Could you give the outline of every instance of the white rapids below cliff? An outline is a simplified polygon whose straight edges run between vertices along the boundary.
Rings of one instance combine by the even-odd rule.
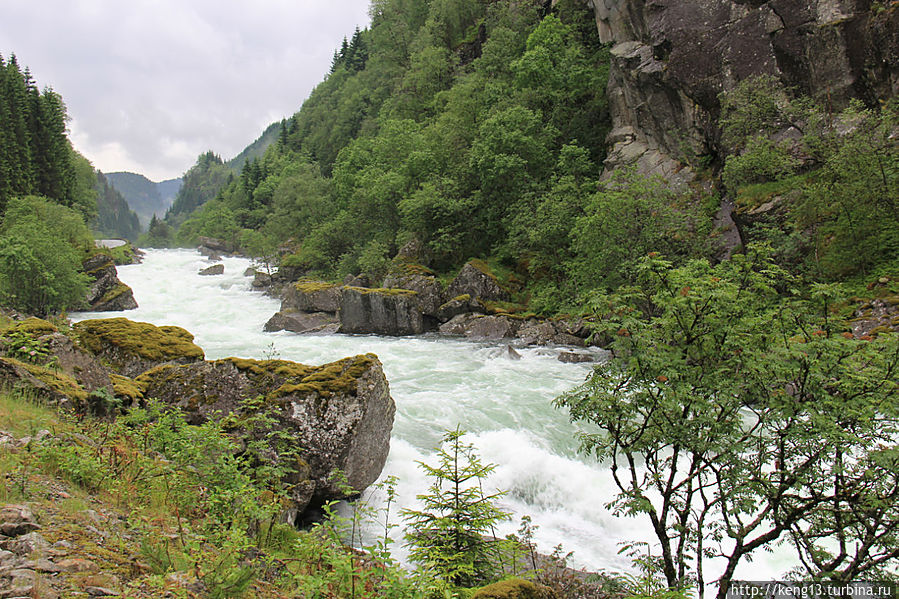
[[[429,336],[398,338],[341,335],[303,336],[286,332],[264,333],[262,327],[281,303],[250,288],[251,278],[242,276],[251,263],[243,258],[224,257],[225,273],[220,276],[198,276],[198,271],[211,264],[193,250],[147,250],[143,264],[118,267],[120,279],[131,286],[140,308],[124,312],[71,314],[73,320],[122,316],[139,321],[180,326],[191,332],[210,360],[231,356],[259,359],[277,358],[315,365],[366,352],[376,353],[382,361],[397,408],[389,456],[382,477],[398,476],[397,505],[410,508],[430,484],[416,462],[436,463],[434,447],[446,429],[463,428],[484,462],[497,464],[488,486],[506,491],[501,507],[513,512],[512,520],[498,527],[500,536],[517,531],[521,515],[529,515],[536,526],[537,549],[547,554],[560,543],[566,552],[573,551],[572,565],[594,571],[631,571],[630,559],[618,553],[624,543],[653,540],[650,525],[642,519],[617,517],[604,507],[615,494],[610,473],[600,463],[578,454],[577,426],[568,422],[567,412],[553,408],[552,399],[584,381],[591,366],[558,362],[559,349],[539,347],[517,348],[523,359],[509,359],[505,344],[472,342]],[[738,568],[738,578],[759,580],[779,578],[792,564],[788,547],[779,547]],[[401,561],[405,556],[399,527],[391,550]],[[369,492],[367,499],[375,506],[384,504],[382,494]],[[706,567],[706,580],[712,580],[715,569]],[[401,519],[395,511],[389,521],[400,524]]]

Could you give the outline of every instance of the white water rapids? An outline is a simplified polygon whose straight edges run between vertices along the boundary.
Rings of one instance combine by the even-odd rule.
[[[539,550],[548,554],[557,543],[573,553],[572,564],[593,571],[631,571],[630,559],[618,553],[623,542],[653,541],[647,519],[616,517],[604,507],[616,493],[610,474],[603,466],[577,453],[577,428],[568,421],[567,412],[553,408],[552,399],[585,380],[591,366],[558,362],[558,348],[518,348],[522,360],[509,359],[505,344],[476,343],[429,336],[406,338],[337,335],[305,336],[285,332],[263,333],[262,326],[279,308],[279,301],[251,290],[251,279],[242,275],[251,262],[240,258],[224,258],[224,276],[198,276],[198,271],[210,264],[193,250],[148,250],[143,264],[118,267],[120,279],[132,287],[140,308],[123,313],[73,313],[74,320],[123,316],[133,320],[181,326],[195,335],[195,342],[204,349],[208,360],[233,356],[258,359],[277,358],[316,365],[367,352],[377,353],[383,365],[397,409],[388,460],[381,477],[398,476],[397,502],[402,508],[414,505],[416,495],[426,492],[430,482],[415,462],[436,463],[434,447],[446,430],[462,426],[484,462],[498,464],[488,485],[506,491],[501,506],[514,514],[498,531],[502,536],[516,530],[521,515],[529,515],[538,527],[536,538]],[[784,547],[738,569],[738,577],[756,580],[776,578],[787,569]],[[399,541],[392,548],[401,560],[404,554]],[[374,495],[368,498],[375,506],[384,498]],[[399,523],[401,518],[393,512],[390,522]],[[714,569],[706,569],[706,579],[711,580]]]

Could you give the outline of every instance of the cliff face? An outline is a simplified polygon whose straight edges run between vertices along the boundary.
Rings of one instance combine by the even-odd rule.
[[[851,98],[858,98],[870,105],[899,92],[899,0],[584,0],[594,11],[601,40],[614,45],[608,92],[614,127],[609,140],[613,145],[605,168],[636,162],[642,171],[657,173],[681,182],[692,179],[691,161],[702,155],[718,156],[719,132],[715,124],[721,111],[717,95],[749,76],[774,73],[787,85],[835,109],[843,108]]]

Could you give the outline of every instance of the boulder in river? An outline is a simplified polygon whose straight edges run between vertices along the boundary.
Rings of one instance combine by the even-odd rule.
[[[292,310],[306,312],[324,312],[335,313],[339,310],[344,287],[340,285],[321,281],[307,280],[302,280],[287,287],[283,293],[281,309],[282,312]]]
[[[516,332],[521,325],[521,320],[507,315],[490,315],[460,314],[441,326],[439,332],[450,335],[460,335],[471,339],[488,340],[496,340],[514,337]]]
[[[84,272],[93,279],[87,295],[86,300],[92,311],[120,311],[134,309],[139,306],[134,298],[132,289],[118,279],[116,267],[112,256],[104,253],[98,253],[83,262]]]
[[[199,271],[198,275],[207,276],[220,275],[224,274],[224,265],[219,263],[203,269]]]
[[[390,289],[382,288],[374,289],[351,287],[345,287],[341,296],[339,316],[341,333],[376,334],[394,336],[416,335],[424,332],[425,328],[416,292],[404,289]]]
[[[271,332],[283,330],[303,334],[332,334],[338,331],[340,324],[335,314],[326,312],[304,312],[287,310],[278,312],[269,319],[264,326],[263,330]]]
[[[391,269],[382,284],[384,288],[401,289],[411,290],[417,293],[420,310],[423,315],[436,318],[441,307],[445,301],[444,291],[434,272],[424,266],[396,257],[393,262]]]
[[[355,495],[374,482],[380,474],[387,456],[395,408],[380,362],[372,353],[316,367],[280,360],[260,361],[234,358],[184,365],[164,365],[150,370],[136,379],[144,394],[182,408],[193,422],[225,419],[237,439],[264,441],[264,455],[259,457],[293,470],[285,479],[292,487],[292,508],[297,515],[309,506],[316,507],[325,501]],[[335,477],[341,472],[353,491],[346,491]]]

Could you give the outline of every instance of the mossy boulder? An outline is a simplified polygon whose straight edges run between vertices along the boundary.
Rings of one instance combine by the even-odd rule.
[[[470,261],[463,266],[456,278],[452,281],[447,289],[447,297],[453,297],[465,295],[485,301],[509,301],[511,297],[509,291],[503,288],[495,275],[483,261],[474,259]]]
[[[63,373],[40,366],[23,362],[12,358],[0,358],[0,386],[11,389],[20,389],[24,393],[29,394],[49,404],[58,405],[62,408],[80,412],[84,410],[89,394],[75,379]]]
[[[144,397],[154,397],[183,409],[193,423],[225,419],[234,436],[267,441],[267,459],[276,463],[301,458],[304,468],[294,468],[293,460],[288,464],[293,470],[288,481],[294,488],[292,509],[299,514],[310,504],[357,494],[377,479],[386,460],[395,409],[381,365],[376,356],[368,353],[321,366],[309,366],[283,360],[261,361],[235,358],[184,365],[161,365],[146,372],[134,380]],[[332,479],[339,469],[352,489],[349,493]]]
[[[73,325],[74,334],[82,347],[108,364],[119,374],[130,377],[134,377],[156,366],[167,363],[182,364],[193,363],[204,359],[203,349],[193,343],[193,336],[187,331],[179,327],[171,326],[158,327],[149,323],[137,322],[122,318],[84,320]]]
[[[420,311],[425,315],[436,318],[439,310],[446,300],[443,288],[433,271],[419,264],[397,258],[393,262],[390,271],[383,281],[383,287],[411,290],[417,293]]]
[[[506,580],[491,584],[481,588],[472,595],[470,599],[553,599],[555,595],[546,587],[518,578],[512,578]]]
[[[340,332],[351,334],[375,334],[393,336],[416,335],[425,332],[424,320],[419,305],[418,293],[405,289],[344,287],[341,297],[339,316],[341,325]]]
[[[109,370],[97,357],[75,344],[71,338],[60,333],[52,333],[41,338],[45,343],[50,354],[55,357],[55,369],[60,371],[77,381],[79,385],[89,392],[101,389],[112,389],[112,383]]]
[[[281,311],[320,312],[336,313],[339,309],[344,286],[328,282],[311,280],[302,280],[287,286],[282,297]]]
[[[137,308],[138,305],[133,296],[133,292],[130,287],[121,282],[118,278],[114,260],[111,255],[104,253],[99,253],[93,255],[83,262],[83,269],[93,280],[86,297],[86,302],[92,311],[121,311]]]

